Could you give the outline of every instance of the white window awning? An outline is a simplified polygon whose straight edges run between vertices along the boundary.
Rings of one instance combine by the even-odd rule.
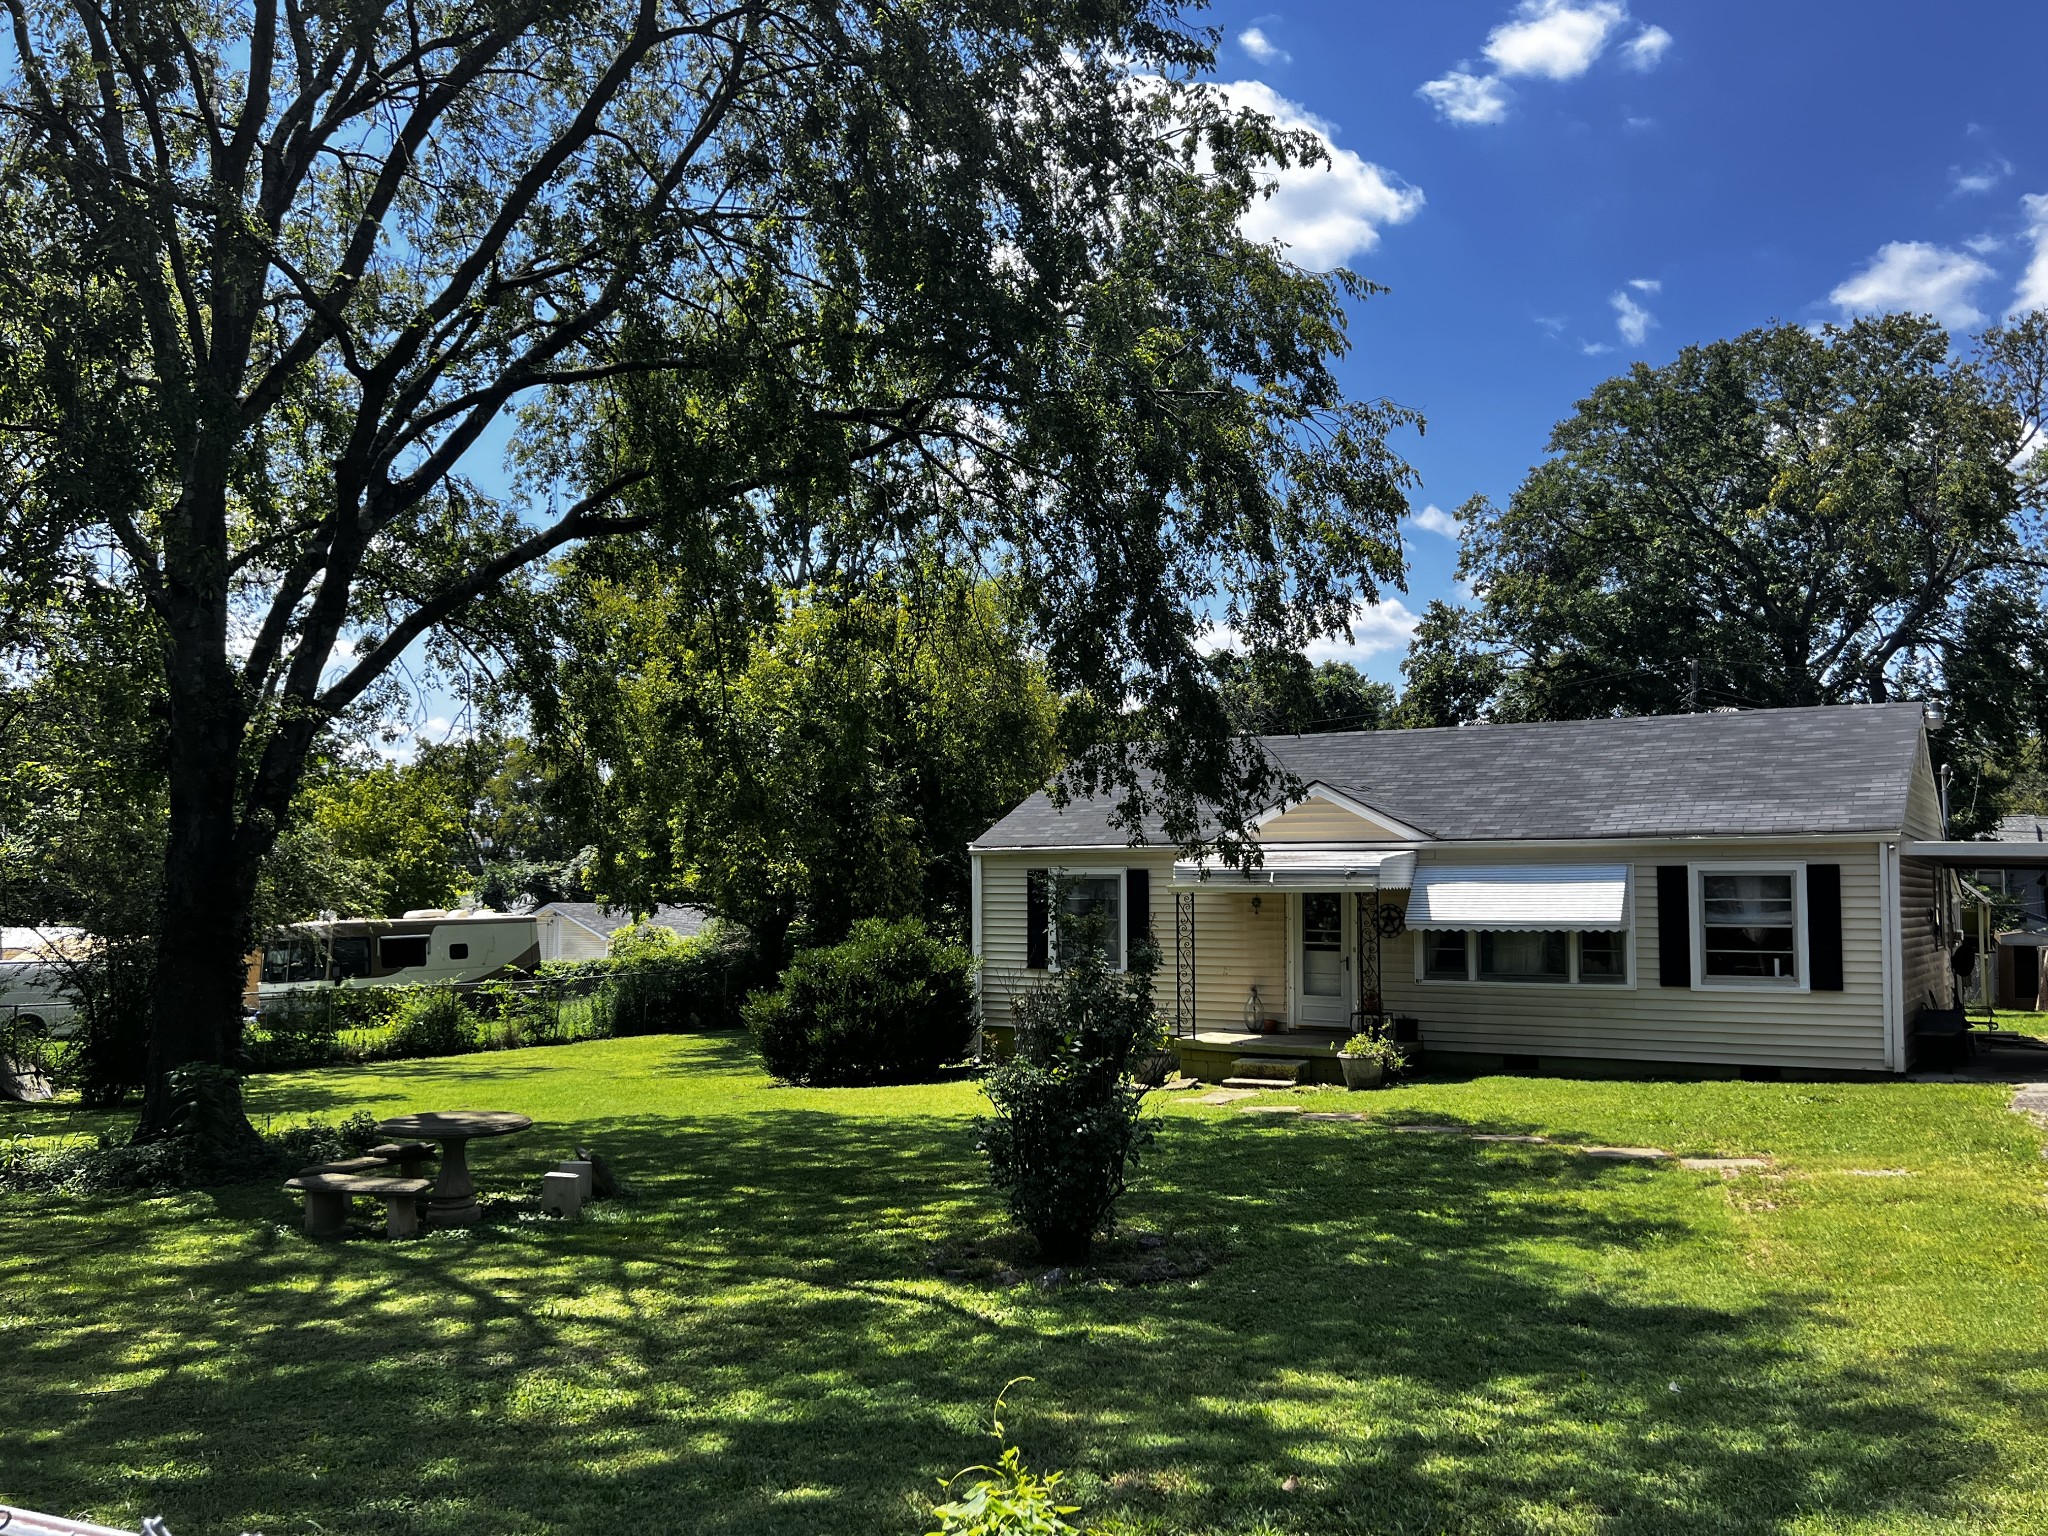
[[[1629,866],[1510,865],[1423,868],[1415,874],[1407,911],[1407,927],[1424,931],[1474,929],[1500,931],[1619,930],[1629,927]]]
[[[1177,861],[1172,869],[1171,890],[1228,890],[1244,888],[1319,891],[1367,891],[1408,889],[1416,867],[1413,851],[1368,852],[1356,850],[1265,847],[1262,865],[1252,868],[1233,868],[1213,860]]]

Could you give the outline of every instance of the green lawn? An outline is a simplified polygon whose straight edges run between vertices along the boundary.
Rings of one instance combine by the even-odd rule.
[[[837,1092],[772,1088],[733,1039],[640,1039],[258,1081],[253,1097],[267,1115],[479,1106],[525,1111],[542,1130],[476,1150],[485,1187],[518,1192],[581,1138],[608,1150],[636,1190],[573,1226],[517,1218],[417,1242],[307,1243],[290,1200],[268,1187],[145,1200],[0,1200],[0,1499],[122,1523],[161,1510],[179,1536],[320,1533],[917,1533],[936,1477],[980,1456],[989,1400],[1015,1375],[1009,1422],[1034,1463],[1068,1467],[1090,1518],[1117,1532],[2048,1532],[2048,1213],[2038,1135],[1988,1086],[1613,1083],[1509,1078],[1444,1081],[1315,1103],[1569,1139],[1776,1158],[1769,1178],[1597,1161],[1555,1146],[1485,1143],[1172,1104],[1126,1217],[1216,1256],[1200,1278],[1151,1286],[1003,1287],[933,1274],[927,1259],[997,1232],[969,1139],[972,1085]],[[80,1116],[8,1107],[0,1134],[61,1132]]]

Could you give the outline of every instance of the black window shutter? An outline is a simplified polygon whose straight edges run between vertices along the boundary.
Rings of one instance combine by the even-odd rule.
[[[1026,871],[1027,968],[1041,970],[1049,968],[1049,871],[1045,869],[1031,869]]]
[[[1150,889],[1150,871],[1146,868],[1133,867],[1126,870],[1126,899],[1128,910],[1125,918],[1126,964],[1131,964],[1132,950],[1141,945],[1149,947],[1153,944]]]
[[[1812,989],[1818,991],[1843,991],[1844,985],[1843,927],[1841,893],[1841,868],[1839,864],[1809,864],[1806,871],[1809,963]]]
[[[1659,957],[1659,985],[1666,987],[1692,987],[1691,950],[1690,871],[1687,865],[1659,865],[1657,869],[1657,890]]]

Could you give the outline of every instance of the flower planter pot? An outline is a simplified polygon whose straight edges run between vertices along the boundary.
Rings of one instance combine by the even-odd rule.
[[[1348,1057],[1339,1055],[1338,1059],[1346,1086],[1351,1089],[1379,1088],[1384,1080],[1384,1066],[1379,1061],[1356,1057]]]

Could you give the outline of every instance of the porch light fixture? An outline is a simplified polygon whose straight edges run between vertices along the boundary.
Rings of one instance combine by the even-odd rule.
[[[1252,913],[1255,918],[1260,915],[1262,904],[1262,896],[1259,894],[1254,894],[1251,898],[1250,904]]]
[[[1257,986],[1253,985],[1250,989],[1244,1006],[1243,1020],[1247,1030],[1254,1032],[1258,1031],[1264,1011]]]

